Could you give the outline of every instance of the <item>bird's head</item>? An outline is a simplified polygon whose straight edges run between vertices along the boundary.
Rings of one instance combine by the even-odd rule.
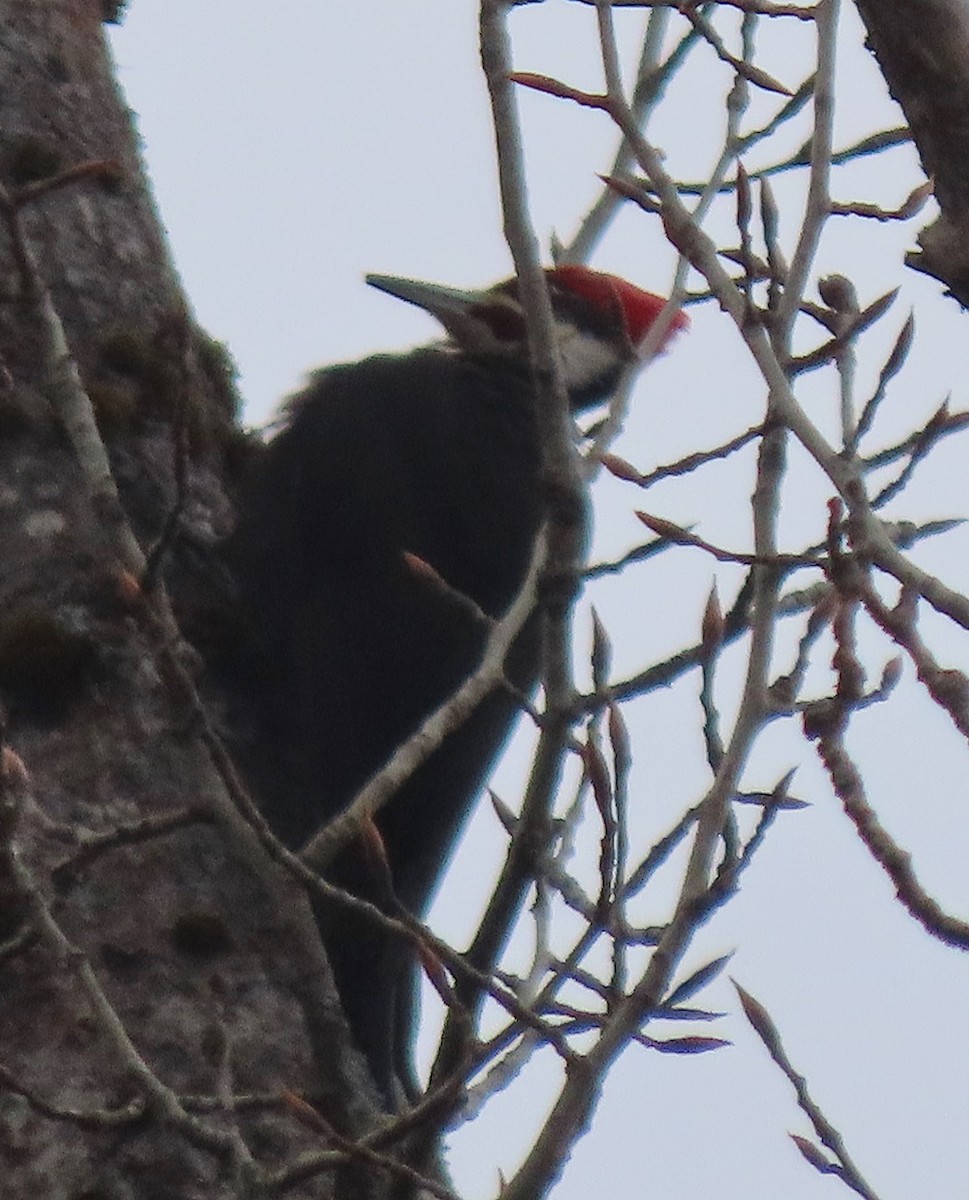
[[[637,349],[665,306],[665,299],[641,289],[616,276],[573,265],[547,269],[546,274],[566,386],[576,410],[595,404],[609,395],[623,369],[637,358]],[[419,281],[371,274],[366,277],[370,285],[426,310],[442,324],[456,348],[470,355],[528,364],[528,352],[525,317],[515,276],[485,291],[465,291]],[[662,349],[678,330],[685,328],[689,320],[683,312],[676,312],[657,349]]]

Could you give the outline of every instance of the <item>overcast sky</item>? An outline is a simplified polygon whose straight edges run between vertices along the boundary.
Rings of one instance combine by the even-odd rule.
[[[260,424],[310,368],[437,337],[428,317],[364,286],[365,271],[415,276],[459,286],[491,283],[510,272],[497,198],[487,99],[477,63],[475,5],[447,0],[380,0],[338,5],[309,0],[133,0],[125,25],[111,34],[122,81],[145,142],[145,154],[175,259],[200,322],[235,355],[250,421]],[[771,1009],[793,1057],[881,1199],[964,1200],[969,1180],[968,961],[919,932],[859,843],[791,722],[772,728],[744,780],[768,790],[789,767],[798,766],[794,789],[812,807],[781,818],[737,899],[700,936],[687,965],[736,949],[729,971]],[[804,1165],[785,1132],[809,1133],[787,1087],[741,1019],[729,984],[720,980],[702,1002],[730,1014],[708,1032],[732,1039],[729,1049],[690,1059],[631,1050],[612,1074],[594,1127],[569,1165],[556,1197],[827,1200],[848,1191]],[[923,881],[951,912],[969,909],[967,761],[942,715],[928,710],[908,667],[898,700],[858,718],[851,742],[867,766],[871,802],[913,856]],[[878,227],[841,219],[828,227],[818,271],[842,270],[856,279],[863,302],[902,284],[892,317],[864,343],[858,375],[864,396],[909,308],[917,312],[919,340],[883,414],[886,441],[923,421],[950,391],[953,409],[967,407],[967,326],[937,284],[899,266],[920,222]],[[694,311],[692,331],[644,376],[619,452],[643,469],[723,439],[761,419],[764,392],[723,316],[709,306]],[[694,639],[712,578],[731,599],[738,573],[685,549],[596,590],[595,601],[616,641],[617,675],[628,674]],[[603,116],[530,95],[523,99],[534,220],[542,240],[571,237],[612,157],[612,136]],[[637,836],[644,847],[706,786],[694,680],[627,706],[640,768],[633,797]],[[750,455],[694,481],[670,483],[644,497],[608,479],[597,484],[596,554],[619,553],[642,538],[631,510],[644,505],[724,545],[749,548]],[[458,1188],[471,1200],[495,1195],[500,1171],[511,1175],[555,1082],[554,1066],[544,1063],[454,1138],[451,1159]],[[672,90],[653,131],[679,178],[704,178],[719,145],[721,104],[731,75],[707,50],[699,52],[688,77]],[[547,0],[514,13],[517,64],[594,90],[600,86],[593,10],[561,0]],[[434,926],[462,944],[487,888],[503,839],[484,805],[435,909]],[[865,51],[850,9],[842,48],[838,146],[901,121]],[[675,263],[655,222],[624,212],[595,262],[655,291],[668,288]],[[964,447],[954,438],[892,516],[921,519],[969,512]],[[837,197],[897,204],[920,179],[912,152],[902,148],[838,174]],[[782,529],[791,550],[816,540],[828,489],[795,451]],[[763,38],[764,65],[793,87],[809,69],[808,29],[787,24]],[[919,552],[919,561],[965,591],[969,585],[967,536],[957,533]],[[830,432],[836,409],[835,377],[808,379],[802,396]],[[495,782],[507,802],[517,803],[527,751],[527,730]],[[969,643],[928,622],[944,664],[969,668]],[[727,654],[719,698],[728,714],[742,656]],[[786,238],[796,231],[797,186],[780,182]],[[664,918],[674,876],[647,899],[651,921]],[[893,651],[875,636],[865,638],[874,675]],[[621,21],[633,57],[641,16],[627,11]],[[804,119],[781,140],[789,153],[810,131]],[[823,651],[811,682],[830,687]],[[778,101],[756,97],[757,125]]]

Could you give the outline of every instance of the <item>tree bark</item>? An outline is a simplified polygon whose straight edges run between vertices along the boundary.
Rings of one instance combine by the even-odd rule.
[[[932,178],[941,216],[919,234],[921,252],[908,255],[907,264],[943,281],[964,307],[969,303],[969,90],[969,4],[964,0],[907,0],[902,5],[892,0],[855,0],[868,32],[870,44],[891,92],[904,111],[927,175]]]
[[[235,424],[231,372],[224,354],[195,325],[171,262],[139,159],[129,114],[116,87],[101,22],[110,12],[97,0],[1,0],[0,180],[6,196],[0,242],[0,497],[4,551],[0,582],[0,690],[6,710],[0,817],[0,1161],[3,1197],[222,1197],[251,1189],[249,1148],[263,1168],[327,1146],[280,1098],[285,1090],[312,1098],[334,1127],[355,1136],[375,1122],[372,1094],[349,1044],[303,891],[267,854],[228,796],[188,685],[199,664],[167,618],[166,587],[183,630],[208,647],[222,635],[215,547],[232,522],[225,482],[245,448]],[[66,364],[56,348],[59,321],[108,451],[123,505],[97,486],[58,405]],[[129,520],[144,551],[162,538],[164,587],[142,587],[121,534]],[[311,1171],[287,1195],[329,1196],[333,1171]]]

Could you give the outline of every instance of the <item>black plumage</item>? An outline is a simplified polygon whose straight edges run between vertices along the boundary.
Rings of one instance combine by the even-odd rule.
[[[288,845],[297,849],[346,804],[400,743],[478,664],[486,634],[472,613],[413,572],[402,554],[416,554],[491,616],[500,616],[520,588],[543,512],[534,400],[520,308],[511,282],[489,293],[464,294],[382,279],[377,284],[433,311],[451,333],[451,341],[397,356],[380,356],[318,372],[289,408],[287,424],[270,443],[248,488],[231,548],[240,601],[260,665],[255,700],[258,754],[241,754],[269,822]],[[473,800],[515,720],[518,705],[507,689],[493,691],[387,804],[377,817],[397,899],[412,913],[423,914]],[[390,1105],[415,1088],[410,1060],[416,978],[412,947],[345,911],[320,907],[321,930],[353,1036]],[[550,282],[562,326],[570,388],[577,408],[605,397],[632,353],[629,325],[643,314],[611,289],[591,299],[551,271]],[[327,875],[357,895],[386,904],[386,882],[363,846],[357,842],[340,853]],[[506,662],[507,677],[526,692],[534,686],[540,667],[540,627],[534,615],[515,642]],[[662,302],[636,290],[652,321]],[[584,281],[610,279],[584,272]]]

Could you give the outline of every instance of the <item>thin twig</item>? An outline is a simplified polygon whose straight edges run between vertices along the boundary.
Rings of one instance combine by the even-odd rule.
[[[822,1163],[805,1155],[812,1164],[823,1173],[837,1174],[845,1183],[866,1200],[878,1200],[877,1196],[861,1175],[847,1151],[842,1136],[828,1120],[809,1093],[806,1080],[792,1065],[784,1048],[778,1031],[765,1007],[737,983],[733,981],[746,1016],[773,1060],[794,1088],[798,1105],[808,1118],[821,1142],[837,1157],[838,1165]],[[795,1140],[804,1155],[805,1149],[799,1138]]]

